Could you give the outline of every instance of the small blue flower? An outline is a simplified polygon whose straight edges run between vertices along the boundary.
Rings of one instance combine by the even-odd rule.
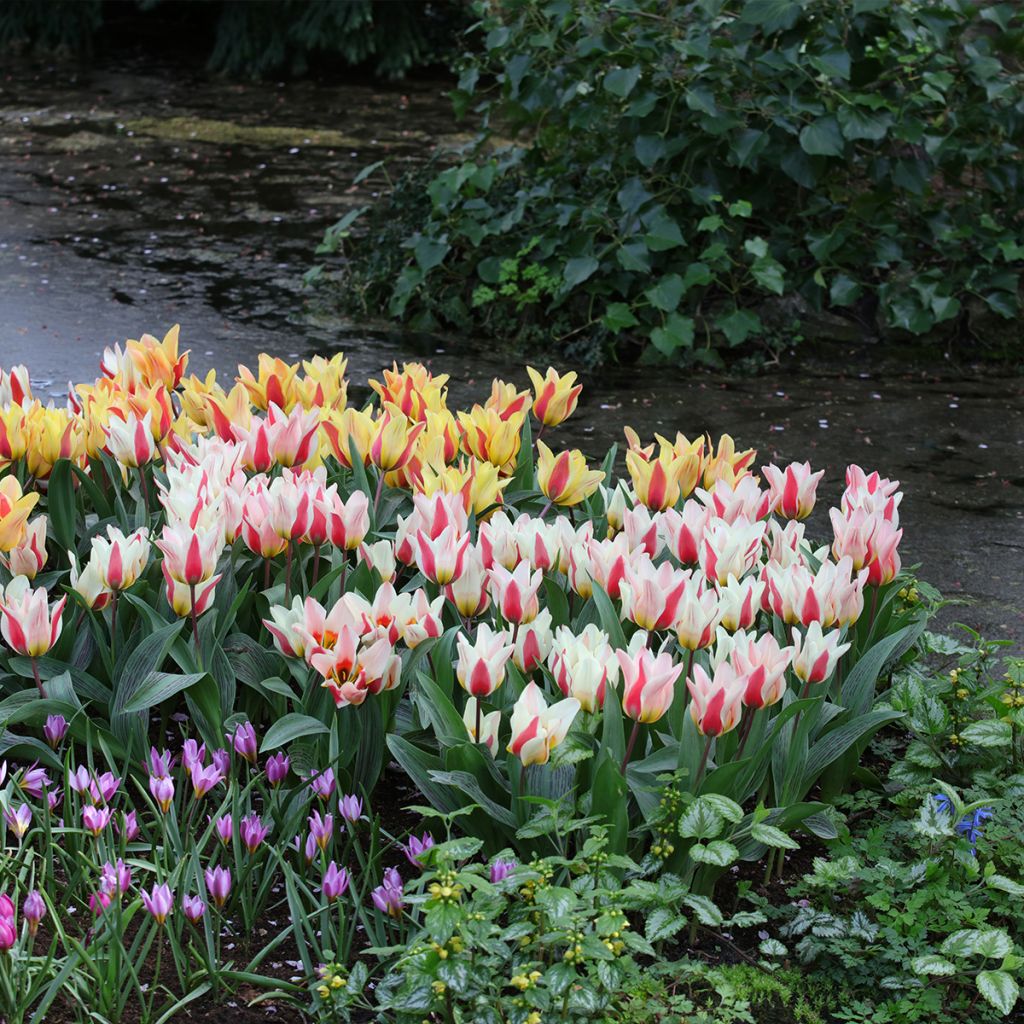
[[[956,827],[958,832],[967,837],[970,843],[972,854],[976,855],[976,846],[978,839],[982,834],[982,825],[994,816],[994,809],[982,807],[977,809],[970,814],[964,816]],[[952,802],[946,794],[935,794],[933,799],[939,812],[948,815],[952,814]]]

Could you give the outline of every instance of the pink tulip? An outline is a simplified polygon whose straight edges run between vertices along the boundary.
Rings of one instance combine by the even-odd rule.
[[[489,696],[503,683],[505,676],[505,667],[514,649],[508,633],[504,631],[494,632],[486,622],[478,626],[476,637],[472,645],[464,633],[459,633],[456,638],[459,655],[456,672],[460,685],[471,695],[480,698]]]
[[[149,780],[149,788],[151,794],[163,813],[168,813],[173,802],[175,789],[173,781],[170,777],[163,777],[151,776]]]
[[[105,448],[114,459],[121,465],[134,468],[142,466],[151,461],[156,450],[152,430],[152,411],[148,411],[141,420],[134,412],[129,412],[123,420],[116,415],[111,415],[108,425],[103,428],[106,438]]]
[[[513,663],[525,674],[530,674],[546,659],[551,649],[553,638],[551,627],[552,618],[551,611],[545,607],[533,620],[518,627],[515,634],[514,650],[512,657]]]
[[[698,574],[691,578],[678,605],[674,627],[679,643],[683,648],[693,651],[704,648],[710,644],[722,614],[722,609],[718,594],[711,586],[706,587]]]
[[[792,647],[781,648],[773,635],[767,632],[758,639],[741,631],[734,634],[729,640],[728,658],[738,675],[746,679],[742,701],[745,706],[757,709],[773,705],[782,699],[786,689],[785,672],[791,661],[794,651]],[[719,652],[716,646],[716,659]]]
[[[322,816],[317,810],[308,819],[310,834],[321,851],[325,851],[333,835],[333,816],[329,813]]]
[[[92,833],[94,837],[99,837],[110,822],[111,812],[109,808],[98,808],[92,805],[86,805],[82,810],[82,818],[84,827]]]
[[[704,530],[711,517],[711,510],[695,499],[688,499],[683,505],[681,510],[670,508],[662,512],[658,525],[664,536],[667,547],[676,558],[684,565],[694,565],[698,563]]]
[[[7,826],[19,840],[24,837],[31,824],[32,812],[28,805],[23,803],[16,809],[8,807],[3,808],[3,818]]]
[[[47,562],[46,541],[47,515],[39,515],[27,524],[23,537],[16,546],[4,554],[0,554],[0,562],[6,567],[13,577],[24,576],[32,581]],[[2,455],[2,440],[0,440],[0,455]],[[0,432],[4,429],[0,419]]]
[[[258,756],[258,742],[254,728],[250,722],[247,721],[238,725],[233,734],[228,734],[226,738],[231,742],[236,753],[251,764],[255,764]]]
[[[163,554],[163,570],[166,578],[188,586],[198,586],[209,581],[215,574],[220,553],[223,547],[223,533],[219,530],[198,525],[193,529],[181,523],[164,525],[161,537],[156,543]]]
[[[802,636],[797,628],[793,629],[794,650],[793,663],[793,672],[808,685],[823,682],[831,676],[839,659],[850,647],[849,643],[839,644],[840,630],[833,630],[825,635],[819,622],[813,622],[806,631],[806,635]]]
[[[701,568],[707,578],[721,585],[727,583],[729,575],[740,579],[753,568],[757,561],[766,527],[764,522],[754,522],[742,516],[731,522],[721,518],[711,520],[705,528],[699,559]]]
[[[206,905],[199,896],[187,895],[182,898],[182,908],[188,920],[195,924],[199,922],[205,914]]]
[[[425,530],[420,530],[415,534],[416,554],[416,565],[427,579],[442,586],[450,584],[462,574],[466,553],[471,543],[471,538],[469,534],[458,535],[454,526],[448,526],[435,538],[431,538]]]
[[[623,679],[622,712],[635,721],[649,724],[658,720],[665,714],[672,702],[674,694],[674,686],[683,669],[683,665],[674,663],[670,654],[664,651],[656,656],[645,646],[641,646],[646,640],[646,633],[640,632],[635,635],[629,650],[617,652]]]
[[[562,742],[580,709],[580,703],[574,698],[566,698],[548,708],[541,689],[532,681],[526,687],[514,705],[510,722],[511,736],[507,751],[520,759],[524,767],[534,764],[546,764],[553,748]]]
[[[676,569],[666,562],[657,567],[644,555],[639,560],[625,567],[623,578],[619,588],[622,602],[622,617],[631,620],[644,630],[653,631],[671,628],[677,620],[680,606],[692,578],[690,573]]]
[[[585,712],[592,714],[603,707],[607,686],[615,686],[619,673],[619,662],[606,634],[591,622],[577,637],[568,626],[558,626],[547,664],[563,696],[576,698]]]
[[[730,632],[748,629],[752,626],[761,607],[761,601],[767,584],[752,577],[747,577],[740,581],[730,575],[726,584],[718,586],[718,608],[720,615],[720,624]]]
[[[244,817],[240,824],[240,837],[248,852],[253,855],[269,833],[269,827],[265,825],[260,817],[254,813]]]
[[[349,877],[347,871],[343,868],[339,870],[334,861],[331,860],[324,874],[321,885],[321,890],[325,899],[332,902],[340,898],[347,890],[349,886]]]
[[[335,498],[328,520],[329,537],[334,546],[350,552],[360,547],[369,530],[369,501],[367,495],[357,490],[345,501]]]
[[[48,715],[43,729],[44,737],[51,748],[55,749],[59,746],[67,732],[68,724],[64,716],[58,714],[56,715]]]
[[[190,776],[195,797],[199,799],[203,797],[224,779],[224,773],[214,765],[206,767],[195,761],[190,768]]]
[[[267,759],[266,766],[266,772],[268,781],[272,787],[277,787],[281,785],[287,777],[290,769],[290,758],[281,751]]]
[[[243,445],[242,464],[251,472],[266,473],[275,465],[287,467],[304,465],[315,455],[318,447],[319,409],[307,412],[298,405],[288,416],[275,402],[269,402],[266,418],[253,417],[249,428],[231,423],[230,428],[236,440]]]
[[[747,475],[732,484],[726,480],[718,479],[710,491],[697,489],[697,495],[709,510],[713,518],[724,520],[731,525],[742,519],[748,523],[756,522],[765,518],[769,513],[771,505],[769,492],[761,490],[753,476]]]
[[[331,768],[327,768],[322,771],[311,776],[309,781],[310,787],[316,797],[325,802],[329,800],[336,788],[336,782],[334,773]]]
[[[224,906],[230,894],[232,885],[232,878],[230,870],[220,866],[204,871],[204,877],[207,890],[214,903],[220,908]]]
[[[19,575],[4,589],[0,589],[0,631],[8,645],[18,654],[36,659],[51,649],[61,634],[61,615],[67,600],[66,595],[51,607],[48,603],[46,590],[42,588],[31,589],[28,579]]]
[[[694,666],[692,679],[687,679],[687,687],[692,698],[689,707],[690,714],[701,735],[712,737],[719,736],[732,730],[739,722],[742,712],[742,699],[746,690],[747,680],[745,676],[737,673],[736,669],[728,662],[723,662],[715,670],[713,678],[709,677],[700,665]]]
[[[789,520],[802,520],[809,516],[815,504],[815,494],[818,483],[824,475],[824,471],[812,472],[810,462],[798,463],[793,462],[783,469],[771,463],[761,468],[770,486],[770,502],[772,511]]]
[[[507,623],[519,624],[531,621],[538,614],[539,608],[538,592],[543,580],[543,573],[539,570],[531,574],[530,562],[523,561],[511,572],[499,564],[488,570],[490,595],[496,610]]]
[[[39,924],[46,913],[46,905],[39,891],[33,889],[26,897],[22,907],[22,913],[28,924],[30,934],[34,936],[37,932]]]

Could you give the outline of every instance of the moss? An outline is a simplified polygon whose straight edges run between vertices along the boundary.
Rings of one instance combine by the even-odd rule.
[[[175,117],[167,118],[145,117],[125,121],[125,128],[138,134],[176,141],[195,141],[207,143],[245,145],[260,147],[296,146],[339,147],[355,147],[366,142],[336,130],[315,129],[287,126],[246,125],[234,122],[192,117]]]

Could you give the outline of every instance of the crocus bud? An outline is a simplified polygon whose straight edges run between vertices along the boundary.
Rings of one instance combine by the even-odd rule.
[[[214,868],[205,870],[204,877],[207,890],[211,898],[218,908],[222,908],[229,897],[232,885],[232,878],[230,870],[219,865]]]
[[[55,749],[62,741],[69,725],[63,715],[48,715],[43,730],[45,739],[50,746]]]
[[[347,870],[343,868],[339,869],[333,860],[328,866],[323,876],[321,890],[325,899],[329,902],[339,899],[347,890],[349,886],[349,876]]]

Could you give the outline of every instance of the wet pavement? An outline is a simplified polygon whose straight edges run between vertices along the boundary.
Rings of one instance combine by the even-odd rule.
[[[344,324],[314,311],[301,282],[325,227],[371,198],[383,179],[379,173],[358,187],[351,181],[363,166],[384,158],[392,178],[441,147],[449,151],[467,138],[450,116],[442,82],[394,86],[235,84],[134,64],[85,72],[9,67],[0,74],[0,365],[27,362],[40,393],[62,394],[66,380],[93,379],[103,346],[180,322],[194,371],[230,376],[263,349],[290,358],[344,349],[353,382],[363,381],[394,359],[418,358],[451,375],[455,402],[484,397],[495,374],[525,382],[519,360],[473,342],[417,336],[379,325]],[[943,624],[959,620],[1024,650],[1024,378],[967,367],[923,371],[881,361],[877,348],[836,346],[834,357],[733,379],[700,372],[616,366],[588,375],[579,413],[555,438],[601,454],[628,421],[641,432],[732,433],[742,444],[757,447],[764,460],[808,459],[828,472],[821,498],[836,500],[846,464],[855,462],[903,481],[904,559],[951,598],[971,602],[945,610]],[[811,521],[824,532],[824,514]]]

